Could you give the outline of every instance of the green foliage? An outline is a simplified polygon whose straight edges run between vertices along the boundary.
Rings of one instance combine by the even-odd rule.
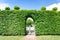
[[[49,35],[55,34],[56,35],[60,34],[60,11],[55,12],[53,11],[45,11],[47,10],[44,11],[40,10],[42,11],[38,10],[16,10],[18,11],[14,10],[10,10],[6,11],[7,10],[4,10],[0,11],[0,35],[25,35],[26,31],[26,18],[30,17],[34,19],[34,22],[36,26],[35,27],[35,31],[36,35],[47,34],[51,34]],[[30,21],[29,23],[31,23]]]
[[[33,21],[29,19],[29,20],[26,21],[26,25],[30,25],[34,23]]]
[[[43,6],[41,9],[42,10],[46,10],[46,7]]]
[[[53,11],[57,11],[57,7],[55,7],[54,6]]]
[[[5,10],[10,10],[10,8],[8,7],[6,7]]]
[[[56,35],[60,34],[59,29],[60,31],[60,26],[59,28],[60,24],[60,18],[59,20],[60,16],[59,18],[59,13],[58,13],[51,11],[43,11],[45,12],[39,11],[39,14],[41,14],[37,16],[39,16],[36,21],[36,35],[41,35],[45,34],[46,35],[47,34],[52,35]]]
[[[17,6],[14,6],[15,11],[16,10],[19,10],[21,8]]]
[[[23,14],[20,13],[20,11],[14,12],[16,11],[1,11],[0,14],[0,35],[25,35],[25,24],[24,21],[25,23],[23,16],[24,18]],[[21,15],[20,16],[20,14],[21,14]]]

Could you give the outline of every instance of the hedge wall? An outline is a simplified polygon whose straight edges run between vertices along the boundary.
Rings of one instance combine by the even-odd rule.
[[[25,35],[25,24],[24,15],[21,11],[17,11],[11,10],[13,11],[8,10],[10,11],[6,10],[5,11],[1,11],[0,14],[0,35]]]
[[[59,35],[60,33],[60,13],[59,12],[51,11],[42,11],[44,12],[40,11],[39,10],[38,16],[35,17],[37,17],[36,24],[36,35],[47,35],[45,34],[50,35]]]
[[[34,21],[36,26],[35,27],[35,31],[36,35],[46,34],[50,34],[50,35],[54,34],[58,35],[56,34],[60,34],[60,12],[58,11],[54,11],[50,10],[52,11],[44,10],[45,11],[41,10],[3,10],[1,11],[0,9],[0,35],[25,35],[26,33],[26,19],[29,17],[33,18]]]

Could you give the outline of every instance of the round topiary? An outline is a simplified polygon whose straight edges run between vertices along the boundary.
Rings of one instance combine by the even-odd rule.
[[[19,10],[21,8],[17,6],[14,6],[15,11],[16,10]]]
[[[5,10],[10,10],[10,7],[6,7]]]
[[[57,7],[55,7],[51,10],[56,11],[57,11]]]
[[[26,21],[26,24],[29,25],[33,24],[34,22],[33,21],[29,19],[29,20]]]
[[[46,10],[46,7],[42,6],[44,7],[41,7],[41,10]]]

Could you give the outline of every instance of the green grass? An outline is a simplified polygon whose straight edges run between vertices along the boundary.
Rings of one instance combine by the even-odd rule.
[[[60,40],[60,36],[56,36],[52,35],[54,36],[50,35],[42,35],[40,36],[36,36],[36,40]],[[24,40],[24,36],[0,36],[0,40]]]
[[[23,40],[23,36],[0,36],[0,40]]]
[[[60,40],[60,36],[54,36],[50,35],[44,36],[45,35],[41,36],[37,36],[36,39],[39,40]]]

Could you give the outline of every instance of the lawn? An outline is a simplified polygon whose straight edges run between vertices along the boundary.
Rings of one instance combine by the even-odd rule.
[[[43,35],[39,36],[36,36],[36,39],[39,40],[60,40],[60,36],[58,36],[46,35],[45,36]],[[0,36],[0,40],[23,40],[24,38],[24,36]]]
[[[23,36],[0,36],[0,40],[23,40]]]
[[[37,36],[36,39],[39,40],[60,40],[60,36],[54,35],[56,36],[49,35],[45,36],[47,35],[43,36],[45,35],[41,36]]]

